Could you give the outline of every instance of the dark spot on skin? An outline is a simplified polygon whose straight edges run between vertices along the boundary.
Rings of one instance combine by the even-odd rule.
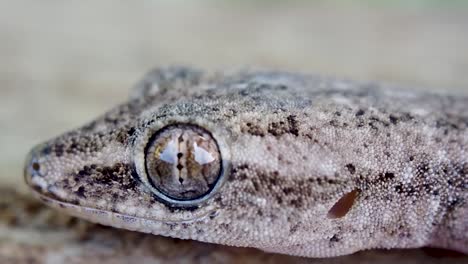
[[[429,164],[425,163],[421,163],[423,164],[419,164],[417,167],[417,171],[424,175],[425,174],[429,171]]]
[[[81,176],[86,176],[91,174],[92,173],[90,167],[86,166],[85,166],[80,170],[78,171],[78,175]]]
[[[331,185],[339,183],[338,182],[338,181],[333,179],[327,179],[327,183]],[[337,177],[339,176],[337,175],[336,175]]]
[[[385,179],[388,180],[393,179],[395,177],[394,173],[390,172],[386,172],[384,175]]]
[[[283,188],[283,190],[284,194],[288,195],[292,193],[293,191],[294,193],[294,189],[290,187],[285,187],[287,188]]]
[[[352,164],[347,164],[346,167],[348,170],[350,174],[354,174],[356,171],[356,169],[354,165]]]
[[[174,229],[176,225],[175,223],[170,223],[166,222],[165,224],[169,227],[170,230],[174,230]]]
[[[420,194],[415,187],[408,185],[401,184],[394,186],[394,191],[398,194],[404,195],[408,197],[413,197]],[[421,186],[416,188],[421,189],[419,188],[423,189],[425,187]]]
[[[238,166],[238,170],[245,170],[249,169],[249,165],[247,164],[242,164]]]
[[[222,229],[228,231],[230,230],[230,228],[229,224],[223,223],[222,223],[218,226]]]
[[[247,123],[246,127],[242,127],[241,130],[243,133],[247,133],[256,136],[264,137],[265,135],[265,133],[263,129],[259,126],[255,125],[251,123]]]
[[[123,144],[125,144],[128,142],[129,138],[133,136],[135,134],[136,130],[134,127],[131,127],[127,129],[121,129],[121,131],[117,133],[116,138],[117,141]]]
[[[246,89],[242,90],[239,92],[240,95],[244,97],[249,95],[250,93],[250,91]]]
[[[117,117],[113,116],[106,116],[104,119],[105,122],[108,123],[109,123],[115,126],[119,123],[119,119]]]
[[[128,190],[128,189],[133,190],[136,186],[136,182],[131,175],[131,165],[121,163],[117,163],[112,166],[105,166],[101,167],[95,164],[85,166],[75,175],[75,179],[79,182],[83,184],[92,184],[96,183],[106,185],[108,186],[117,185],[121,186],[123,189]]]
[[[452,118],[448,117],[447,119],[441,119],[437,120],[435,125],[437,129],[438,128],[445,128],[449,130],[459,130],[461,126],[457,125],[462,123],[462,121],[458,119],[460,118]]]
[[[43,148],[41,152],[42,155],[49,155],[51,152],[51,147],[49,146],[47,146]]]
[[[241,181],[247,180],[248,176],[248,172],[249,166],[246,164],[242,164],[234,168],[232,168],[232,173],[235,178]]]
[[[396,185],[394,188],[395,192],[400,194],[403,193],[403,186],[399,184],[400,185]]]
[[[282,90],[286,90],[289,88],[287,86],[283,84],[279,84],[278,86],[277,84],[277,89]]]
[[[414,117],[409,113],[405,113],[400,117],[401,121],[406,122],[407,122],[414,119]]]
[[[323,182],[321,178],[309,178],[308,181],[311,182],[315,182],[320,185],[322,185]]]
[[[240,181],[244,181],[248,179],[248,172],[244,171],[239,171],[239,172],[235,170],[233,170],[233,174],[236,179]]]
[[[280,136],[284,134],[285,133],[285,129],[280,123],[274,122],[270,124],[268,129],[267,132],[275,136]]]
[[[297,232],[299,228],[300,224],[301,223],[297,223],[293,225],[290,229],[290,234],[293,234]]]
[[[369,118],[370,122],[368,124],[372,129],[377,130],[379,129],[379,126],[387,127],[390,125],[387,122],[382,120],[375,116],[373,116]]]
[[[263,216],[263,213],[261,209],[258,209],[257,211],[257,215],[261,217]]]
[[[297,120],[295,115],[289,115],[287,118],[288,123],[289,127],[289,133],[294,134],[292,135],[298,136],[299,134],[299,130],[297,126],[298,124]]]
[[[53,151],[57,157],[59,157],[63,156],[64,152],[64,146],[61,144],[57,144],[59,145],[55,145],[53,149]]]
[[[406,191],[407,196],[409,196],[409,197],[413,196],[416,190],[415,189],[413,186],[409,186]]]
[[[83,129],[82,127],[83,131],[90,131],[94,130],[97,124],[97,121],[93,121],[88,124],[84,126],[83,125]]]
[[[336,234],[332,236],[329,241],[333,243],[337,242],[341,241],[340,240]]]
[[[283,203],[283,199],[280,197],[278,196],[276,197],[277,203],[281,205]]]
[[[264,137],[267,133],[277,137],[281,136],[285,134],[291,134],[295,136],[299,136],[299,130],[297,118],[295,115],[290,115],[286,117],[286,120],[282,121],[269,123],[267,127],[262,127],[251,122],[247,122],[244,126],[241,127],[241,131],[244,133],[248,133],[255,136],[259,136]]]
[[[448,200],[447,206],[447,210],[450,211],[454,210],[457,207],[462,204],[463,204],[463,200],[458,198],[455,198],[453,199],[449,201]]]
[[[129,137],[133,136],[136,131],[134,127],[131,127],[127,132],[128,136],[131,136]]]
[[[302,208],[304,204],[302,196],[297,198],[290,201],[290,205],[294,207],[295,208]]]
[[[259,183],[256,181],[252,181],[253,186],[256,192],[258,192],[260,188]]]
[[[330,123],[329,124],[334,127],[338,127],[338,122],[336,120],[332,120],[328,122]]]
[[[355,116],[361,116],[365,114],[365,111],[363,109],[359,109],[356,113]]]
[[[119,198],[119,195],[117,193],[113,193],[112,196],[112,200],[115,204]]]
[[[82,198],[86,198],[85,194],[85,190],[84,186],[80,186],[76,192],[75,192],[78,197]]]
[[[398,121],[398,118],[396,116],[392,115],[390,115],[389,118],[390,122],[394,125],[396,125]]]

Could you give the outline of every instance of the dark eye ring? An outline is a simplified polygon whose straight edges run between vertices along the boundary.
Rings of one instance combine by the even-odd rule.
[[[152,186],[153,192],[165,201],[177,204],[183,203],[188,204],[199,201],[210,195],[213,190],[218,186],[224,171],[224,164],[218,143],[209,131],[199,126],[191,124],[171,124],[158,130],[150,136],[144,149],[144,171],[146,176],[147,182]]]

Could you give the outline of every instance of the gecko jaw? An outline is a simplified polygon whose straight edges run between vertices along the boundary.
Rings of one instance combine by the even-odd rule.
[[[191,219],[175,220],[154,219],[142,217],[137,217],[125,214],[87,207],[65,202],[59,201],[45,195],[34,189],[32,193],[37,198],[48,205],[54,208],[67,213],[76,217],[80,217],[92,222],[114,227],[128,229],[132,231],[137,231],[156,234],[159,234],[153,231],[158,230],[154,226],[162,225],[168,223],[187,224],[195,222],[203,221],[209,217],[217,214],[219,212],[215,209],[205,212],[204,214]]]

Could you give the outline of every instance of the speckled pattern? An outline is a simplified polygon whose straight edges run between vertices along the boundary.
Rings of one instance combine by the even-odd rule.
[[[95,225],[53,210],[31,198],[22,176],[25,154],[36,144],[86,122],[127,98],[128,88],[151,67],[184,63],[208,70],[255,66],[299,72],[310,72],[362,80],[378,80],[443,92],[468,93],[468,33],[468,10],[463,1],[383,1],[377,5],[368,1],[283,1],[92,1],[20,1],[0,0],[0,142],[0,263],[207,263],[467,263],[468,256],[453,258],[430,249],[381,250],[363,251],[342,257],[306,260],[254,250],[172,239]]]
[[[111,226],[174,237],[237,246],[253,247],[272,252],[313,257],[328,257],[348,254],[361,250],[375,248],[405,248],[433,246],[468,252],[468,97],[443,95],[366,83],[273,71],[253,71],[206,73],[185,66],[153,70],[135,87],[130,100],[82,127],[36,147],[31,153],[26,169],[26,180],[45,203],[80,217]],[[162,201],[152,192],[143,165],[145,161],[144,151],[149,138],[163,126],[180,123],[198,125],[211,132],[218,143],[225,168],[222,185],[214,190],[210,197],[189,207]],[[343,217],[331,219],[327,216],[329,210],[343,195],[357,190],[357,198],[349,212]]]

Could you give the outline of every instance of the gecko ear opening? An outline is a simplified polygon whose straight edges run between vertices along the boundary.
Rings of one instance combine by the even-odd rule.
[[[329,211],[327,215],[328,219],[335,219],[344,217],[351,209],[358,195],[358,190],[356,189],[352,191],[343,195],[332,207]]]

